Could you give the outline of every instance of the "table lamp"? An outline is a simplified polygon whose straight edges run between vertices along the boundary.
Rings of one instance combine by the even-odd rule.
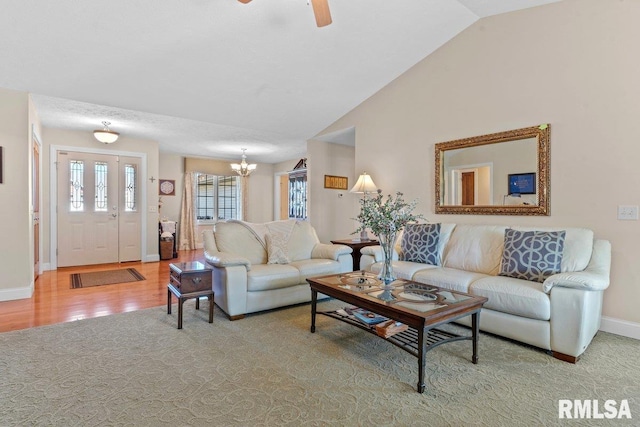
[[[364,171],[359,177],[356,183],[349,192],[363,195],[363,199],[366,198],[367,194],[377,192],[377,188],[371,177]],[[368,241],[369,239],[366,229],[363,229],[360,234],[361,241]]]

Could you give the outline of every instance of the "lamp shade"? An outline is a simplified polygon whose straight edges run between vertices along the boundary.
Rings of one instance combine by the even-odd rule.
[[[359,177],[356,183],[349,192],[354,193],[363,193],[365,194],[375,192],[377,191],[377,188],[371,177],[364,171]]]
[[[106,121],[103,121],[104,129],[100,130],[96,130],[93,132],[96,139],[100,142],[106,144],[110,144],[116,141],[119,137],[119,133],[110,130],[109,128],[110,122]]]

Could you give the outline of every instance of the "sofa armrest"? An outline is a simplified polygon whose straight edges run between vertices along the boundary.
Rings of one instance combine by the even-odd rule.
[[[384,256],[383,252],[382,247],[378,245],[373,245],[375,246],[368,246],[361,248],[360,253],[361,251],[361,255],[368,255],[374,258],[374,262],[379,262],[383,260]]]
[[[380,262],[384,261],[384,252],[381,246],[377,245],[373,246],[369,246],[363,247],[360,251],[362,255],[369,255],[373,257],[376,262]],[[393,255],[392,260],[396,261],[399,259],[399,255],[396,249],[394,247],[394,251]]]
[[[204,254],[206,262],[216,267],[225,268],[223,267],[240,266],[245,266],[248,272],[250,269],[251,265],[250,261],[246,258],[234,254],[226,253],[215,251],[205,251]]]
[[[337,261],[340,255],[350,254],[354,251],[350,247],[343,245],[335,244],[331,244],[317,243],[312,250],[311,257],[313,259],[331,259]]]
[[[586,271],[580,271],[582,272],[562,273],[551,276],[545,280],[543,286],[544,292],[549,293],[554,286],[573,288],[592,291],[600,291],[606,289],[609,284],[609,277],[598,274],[589,273]]]
[[[553,287],[556,286],[586,290],[593,291],[601,291],[609,287],[610,279],[611,247],[610,242],[603,240],[595,240],[591,260],[585,270],[577,272],[568,272],[556,274],[549,277],[543,282],[543,289],[545,293],[550,293]]]

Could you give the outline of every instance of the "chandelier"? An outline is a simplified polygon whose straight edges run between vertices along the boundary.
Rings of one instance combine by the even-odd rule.
[[[248,164],[246,160],[246,153],[245,155],[246,150],[244,147],[242,150],[243,152],[241,162],[240,164],[234,163],[231,164],[231,168],[241,176],[246,177],[248,176],[256,169],[257,165],[255,164]]]
[[[108,126],[112,123],[105,121],[102,122],[104,129],[100,130],[96,130],[93,132],[96,139],[101,142],[105,144],[109,144],[113,143],[117,140],[119,136],[119,132],[111,131]]]

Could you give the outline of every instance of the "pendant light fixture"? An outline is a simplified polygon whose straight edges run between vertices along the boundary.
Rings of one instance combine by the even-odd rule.
[[[100,142],[107,144],[115,143],[119,136],[119,132],[111,131],[108,126],[112,123],[106,121],[102,122],[104,129],[100,130],[96,130],[93,132],[96,139]]]
[[[239,175],[243,177],[247,177],[256,169],[257,165],[255,164],[248,164],[246,160],[246,149],[242,148],[243,153],[242,155],[242,159],[240,164],[235,163],[231,164],[231,168]]]

